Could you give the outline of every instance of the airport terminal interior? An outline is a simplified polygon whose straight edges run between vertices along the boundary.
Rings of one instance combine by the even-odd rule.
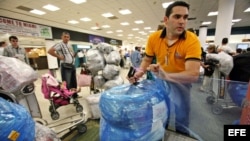
[[[0,140],[34,141],[28,137],[33,137],[37,141],[51,140],[56,141],[187,141],[224,141],[225,137],[225,131],[229,125],[250,124],[246,117],[250,111],[245,105],[250,101],[249,79],[250,73],[249,62],[243,60],[239,64],[239,70],[235,69],[236,59],[238,55],[245,59],[250,60],[250,0],[180,0],[189,4],[189,15],[186,20],[187,24],[185,29],[197,37],[203,51],[201,58],[213,61],[201,63],[198,79],[190,83],[180,83],[176,81],[165,81],[160,78],[161,74],[143,70],[139,67],[135,67],[133,54],[139,51],[140,61],[149,56],[145,54],[149,36],[159,30],[167,32],[164,19],[166,8],[177,0],[107,0],[103,1],[93,0],[0,0],[0,46],[0,54],[0,76]],[[75,53],[73,67],[76,71],[76,79],[78,86],[74,89],[68,89],[61,76],[60,60],[49,53],[52,48],[65,39],[62,33],[70,36],[69,42],[70,50],[66,51]],[[27,56],[26,60],[18,56],[6,57],[4,49],[14,44],[13,42],[23,49]],[[136,72],[143,72],[143,76],[134,83],[130,83],[128,79]],[[225,49],[221,47],[223,41],[227,41]],[[185,111],[189,111],[189,117],[185,118]],[[180,124],[177,117],[184,117]],[[167,54],[164,62],[170,61]],[[210,53],[213,48],[216,54]],[[189,106],[183,105],[184,100]],[[8,39],[12,36],[18,39]],[[180,57],[177,51],[176,58]],[[205,58],[203,54],[208,54]],[[184,132],[179,132],[181,128]],[[190,93],[187,97],[186,92]],[[212,73],[207,75],[208,71]],[[35,132],[26,132],[30,130]]]

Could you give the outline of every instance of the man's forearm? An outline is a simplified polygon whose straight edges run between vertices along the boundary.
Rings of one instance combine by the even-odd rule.
[[[146,72],[147,68],[152,62],[153,59],[149,57],[145,56],[142,60],[142,62],[140,66],[140,69],[142,69],[142,71]]]

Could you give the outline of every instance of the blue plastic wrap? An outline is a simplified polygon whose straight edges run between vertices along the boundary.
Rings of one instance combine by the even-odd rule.
[[[161,139],[164,135],[165,127],[168,115],[168,108],[165,100],[167,95],[168,89],[163,81],[159,80],[151,81],[153,80],[144,80],[137,85],[124,84],[124,85],[117,86],[103,92],[100,99],[99,105],[101,112],[102,118],[101,116],[100,137],[101,141],[140,141],[152,141]]]
[[[35,137],[35,123],[30,115],[30,114],[23,106],[13,103],[9,102],[5,100],[0,97],[0,129],[1,129],[0,133],[0,137],[1,141],[10,141],[10,139],[8,139],[8,135],[12,140],[21,141],[34,141]]]
[[[241,107],[243,99],[246,97],[248,87],[248,83],[246,82],[230,82],[228,86],[228,93],[229,93],[232,100],[237,106]]]

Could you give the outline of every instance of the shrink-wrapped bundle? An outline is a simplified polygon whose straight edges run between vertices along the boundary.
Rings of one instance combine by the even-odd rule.
[[[112,64],[119,65],[121,59],[120,55],[118,51],[111,51],[113,52],[109,52],[111,53],[107,55],[106,58],[106,63],[108,64]]]
[[[115,79],[109,80],[106,82],[105,83],[103,86],[104,89],[106,90],[119,85],[122,85],[124,82],[121,76],[119,76],[119,75],[114,78]]]
[[[94,76],[94,81],[93,79],[95,87],[100,88],[102,88],[106,81],[104,77],[101,75],[98,75]]]
[[[165,99],[167,94],[168,88],[160,81],[144,80],[137,85],[124,84],[114,87],[103,92],[101,96],[99,105],[101,112],[100,139],[103,141],[109,140],[110,141],[153,141],[160,140],[163,136],[165,131],[165,127],[168,115],[168,108]]]
[[[119,75],[120,71],[120,67],[112,64],[108,64],[104,67],[103,74],[104,78],[110,80],[115,78],[115,76]]]
[[[86,56],[87,60],[86,58],[86,63],[88,67],[88,68],[92,74],[97,74],[98,72],[99,71],[103,69],[105,65],[105,61],[103,56],[100,52],[99,50],[95,49],[91,49],[87,51]]]

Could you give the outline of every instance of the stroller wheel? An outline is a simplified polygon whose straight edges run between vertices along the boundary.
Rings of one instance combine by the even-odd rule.
[[[76,106],[76,112],[78,113],[83,111],[83,106],[79,104]]]
[[[217,103],[218,104],[214,104],[212,107],[212,112],[217,115],[221,114],[223,110],[223,109],[222,105],[221,105]]]
[[[58,112],[53,112],[51,113],[51,117],[54,121],[55,120],[59,119],[60,116]]]
[[[207,103],[210,104],[214,104],[215,102],[215,97],[213,96],[208,96],[206,99]]]
[[[51,114],[54,110],[52,105],[50,105],[49,107],[49,111]]]
[[[77,125],[77,129],[79,134],[84,134],[87,130],[87,126],[85,124],[81,123]]]

